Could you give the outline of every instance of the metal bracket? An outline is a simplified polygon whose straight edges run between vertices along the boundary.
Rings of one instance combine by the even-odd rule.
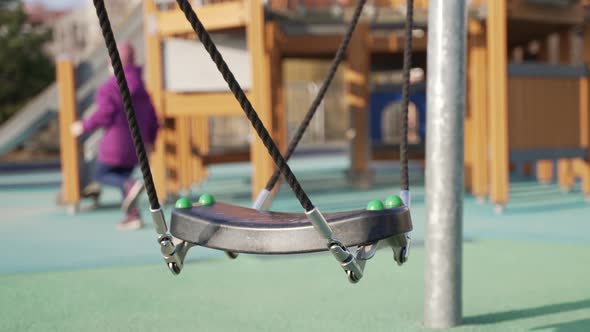
[[[392,248],[394,256],[394,260],[396,261],[399,266],[403,265],[407,261],[409,254],[410,243],[411,239],[408,234],[401,234],[403,235],[394,236],[386,239],[388,245]]]
[[[357,283],[363,277],[364,264],[359,264],[354,255],[352,255],[346,246],[336,240],[329,243],[329,250],[340,264],[343,269],[347,275],[350,282],[353,283]]]
[[[186,255],[190,249],[195,245],[189,242],[183,241],[179,244],[175,246],[172,241],[172,237],[168,234],[164,234],[159,237],[158,241],[160,244],[163,257],[168,267],[173,274],[178,275],[182,270],[184,262]]]
[[[171,272],[175,275],[178,275],[182,271],[184,260],[188,251],[195,245],[189,242],[184,241],[175,246],[171,235],[169,234],[164,214],[160,206],[158,209],[150,209],[155,227],[157,233],[160,235],[158,240],[163,258]]]
[[[364,263],[360,265],[354,255],[352,255],[348,248],[339,241],[333,237],[333,233],[332,230],[324,217],[318,209],[316,208],[310,211],[306,211],[306,214],[311,223],[321,236],[328,240],[328,246],[329,250],[340,264],[347,275],[350,282],[355,283],[361,279],[363,275]]]

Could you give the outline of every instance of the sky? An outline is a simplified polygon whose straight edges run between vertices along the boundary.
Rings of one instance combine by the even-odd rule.
[[[57,9],[61,9],[74,7],[81,6],[91,3],[90,0],[24,0],[25,3],[41,3],[45,4],[48,8]]]

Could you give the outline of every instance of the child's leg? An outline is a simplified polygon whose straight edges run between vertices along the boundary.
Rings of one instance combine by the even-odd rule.
[[[133,169],[117,167],[112,166],[100,163],[98,162],[95,176],[97,181],[105,185],[114,187],[119,188],[123,196],[125,196],[125,186],[129,179]]]
[[[103,184],[114,187],[119,188],[123,197],[122,204],[122,208],[125,212],[125,217],[117,224],[117,228],[121,230],[129,230],[141,228],[143,224],[138,209],[134,205],[140,190],[143,186],[140,181],[133,181],[130,179],[133,169],[127,168],[116,167],[100,163],[98,163],[96,168],[95,179]]]

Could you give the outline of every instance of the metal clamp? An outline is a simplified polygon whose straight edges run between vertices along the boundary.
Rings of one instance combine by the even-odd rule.
[[[191,248],[195,245],[189,242],[183,241],[179,244],[175,246],[173,243],[172,238],[169,234],[164,234],[159,237],[158,241],[161,247],[161,252],[166,263],[171,272],[175,275],[179,275],[182,270],[185,258],[190,248]]]
[[[394,253],[394,258],[400,266],[404,264],[408,259],[411,240],[410,233],[407,233],[402,236],[396,237],[398,238],[392,241],[392,249]],[[400,190],[400,196],[404,204],[410,209],[411,203],[411,194],[410,190]]]
[[[155,227],[157,233],[160,235],[158,240],[163,258],[171,272],[175,275],[178,275],[182,271],[184,260],[189,249],[195,245],[189,242],[184,241],[175,246],[172,237],[168,232],[167,226],[163,212],[161,208],[155,209],[157,210],[150,209]]]
[[[364,263],[360,265],[355,257],[349,250],[349,249],[338,240],[334,238],[332,230],[322,214],[317,208],[310,211],[306,211],[306,215],[319,234],[328,241],[328,248],[344,270],[347,275],[350,282],[355,283],[361,279],[363,275]]]

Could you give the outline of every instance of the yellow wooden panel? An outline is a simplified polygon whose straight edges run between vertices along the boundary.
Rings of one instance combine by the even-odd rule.
[[[247,24],[247,13],[245,9],[243,1],[228,1],[230,2],[211,3],[195,9],[197,15],[207,30],[210,31],[226,29],[233,29],[243,27]],[[178,9],[159,12],[157,15],[157,30],[163,36],[179,35],[194,32],[182,11]]]
[[[509,81],[509,100],[510,110],[508,119],[509,125],[509,140],[511,149],[557,148],[568,147],[578,147],[580,143],[579,104],[580,96],[579,79],[550,79],[511,77]]]

